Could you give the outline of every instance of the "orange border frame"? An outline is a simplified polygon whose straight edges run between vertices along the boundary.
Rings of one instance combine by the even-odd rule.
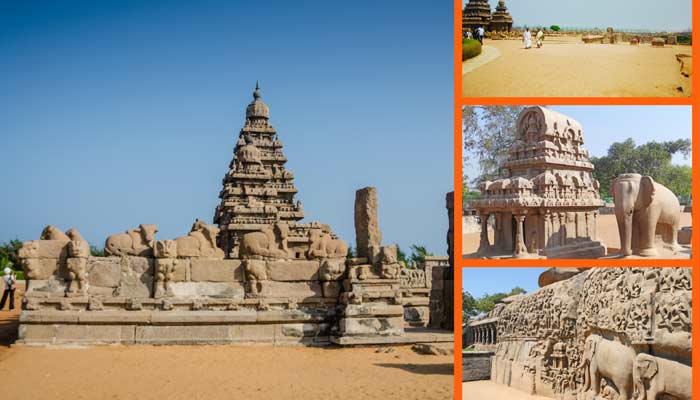
[[[454,332],[455,340],[454,351],[454,399],[462,400],[461,358],[462,340],[462,326],[461,311],[462,295],[461,286],[463,269],[470,267],[571,267],[602,266],[600,260],[578,260],[574,259],[554,260],[498,260],[462,259],[462,230],[461,217],[462,195],[462,114],[461,110],[463,105],[509,105],[532,104],[575,105],[683,105],[692,106],[692,192],[697,195],[692,204],[693,219],[692,252],[690,260],[606,260],[604,267],[657,267],[661,265],[671,267],[692,267],[695,284],[692,293],[692,322],[695,327],[692,337],[693,398],[700,398],[700,373],[697,373],[700,363],[700,335],[698,329],[700,325],[700,289],[698,285],[700,272],[700,189],[700,0],[692,0],[692,54],[695,60],[693,67],[693,94],[690,98],[622,97],[607,98],[603,97],[484,97],[462,98],[461,26],[462,0],[453,0],[454,26],[453,33],[454,49],[453,66],[454,80],[453,101],[454,123],[454,211],[453,230],[454,234],[453,253],[455,266],[454,277]]]

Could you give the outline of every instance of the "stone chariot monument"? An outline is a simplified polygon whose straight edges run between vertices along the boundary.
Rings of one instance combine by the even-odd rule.
[[[514,142],[510,148],[507,161],[502,165],[503,177],[492,181],[482,182],[479,186],[482,196],[469,204],[479,215],[481,226],[481,235],[478,255],[485,257],[508,257],[523,258],[536,257],[559,258],[597,258],[605,255],[607,249],[596,237],[596,222],[599,208],[604,205],[599,193],[599,182],[591,176],[594,168],[588,157],[588,151],[583,148],[583,137],[581,124],[571,118],[543,107],[529,107],[520,114],[517,121]],[[489,222],[493,222],[494,244],[490,243],[488,233]]]

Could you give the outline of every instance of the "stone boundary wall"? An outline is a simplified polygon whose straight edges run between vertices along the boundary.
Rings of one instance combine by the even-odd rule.
[[[481,380],[489,380],[491,376],[491,372],[492,358],[494,354],[493,352],[477,351],[479,352],[462,352],[462,382]]]

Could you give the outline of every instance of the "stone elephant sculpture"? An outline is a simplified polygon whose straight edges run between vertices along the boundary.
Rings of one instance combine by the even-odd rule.
[[[289,252],[287,248],[286,239],[289,227],[285,224],[277,223],[274,228],[268,227],[264,227],[259,231],[251,232],[244,234],[241,243],[241,248],[240,253],[243,258],[260,257],[279,259],[284,259],[289,257]]]
[[[679,400],[690,400],[692,397],[692,368],[679,362],[653,356],[648,354],[642,353],[637,356],[633,367],[634,386],[637,393],[636,400],[656,400],[659,395],[663,394],[670,395]]]
[[[124,233],[111,235],[106,239],[105,246],[105,254],[109,256],[125,256],[127,255],[136,256],[153,257],[154,236],[158,231],[157,226],[152,224],[142,224],[136,229],[131,229]]]
[[[633,349],[615,341],[608,340],[599,335],[593,334],[586,339],[582,362],[584,369],[584,392],[591,390],[597,397],[601,392],[601,378],[604,377],[616,385],[619,393],[618,400],[627,400],[631,399],[633,384],[633,376],[632,372],[636,354]]]
[[[674,252],[679,249],[677,238],[680,221],[680,205],[676,196],[666,187],[656,182],[649,176],[643,176],[639,174],[621,174],[613,181],[610,190],[614,198],[616,216],[621,244],[621,255],[628,256],[634,254],[649,257],[657,256],[658,252],[655,246],[655,238],[657,230],[661,234],[664,241]]]
[[[334,239],[331,234],[325,232],[320,228],[311,228],[309,232],[310,247],[307,253],[307,257],[312,258],[342,258],[346,257],[348,250],[348,245],[344,240],[336,238]]]

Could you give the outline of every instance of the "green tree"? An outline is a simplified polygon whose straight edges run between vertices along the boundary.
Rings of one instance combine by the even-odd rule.
[[[500,293],[502,292],[491,294],[486,293],[476,300],[476,308],[479,312],[483,313],[487,313],[493,310],[496,304],[505,298],[515,295],[520,294],[525,294],[526,292],[523,288],[519,287],[515,287],[508,293]]]
[[[468,323],[471,318],[477,316],[479,312],[476,307],[476,299],[467,291],[462,292],[462,323]]]
[[[515,138],[515,128],[518,116],[525,106],[463,106],[463,131],[464,149],[463,170],[468,170],[467,166],[478,166],[479,174],[470,181],[468,176],[462,176],[465,184],[474,186],[484,180],[492,180],[500,175],[500,167],[507,158],[509,149]]]
[[[550,31],[551,30],[555,32],[561,31],[560,30],[561,28],[557,25],[551,25],[550,27]]]
[[[410,246],[411,252],[407,259],[410,262],[405,265],[410,266],[414,261],[418,265],[424,264],[426,256],[432,256],[435,254],[428,252],[425,246],[414,244]]]
[[[98,257],[104,257],[105,255],[104,249],[102,249],[94,245],[90,244],[90,250],[91,256]]]
[[[637,173],[651,176],[658,182],[668,187],[677,188],[671,190],[678,195],[690,195],[690,188],[692,180],[686,178],[683,170],[671,164],[672,156],[677,153],[687,157],[692,150],[690,139],[682,139],[664,142],[650,142],[637,146],[633,139],[629,138],[623,142],[613,143],[609,148],[606,156],[600,157],[592,157],[591,161],[595,167],[593,175],[600,183],[602,196],[610,196],[609,188],[613,180],[619,175],[625,173]]]
[[[692,190],[692,169],[690,166],[672,165],[667,167],[663,178],[660,182],[669,188],[672,192],[678,196],[682,196],[686,197],[691,196]]]
[[[356,258],[356,253],[354,248],[351,246],[349,246],[348,249],[347,256],[346,254],[346,259]]]
[[[15,239],[8,242],[0,244],[0,262],[1,266],[0,269],[3,269],[8,266],[16,270],[21,270],[20,266],[18,254],[19,249],[22,244],[19,240]]]
[[[398,244],[395,244],[397,249],[397,258],[399,262],[403,262],[405,265],[409,265],[408,258],[407,260],[406,254],[400,247]]]

